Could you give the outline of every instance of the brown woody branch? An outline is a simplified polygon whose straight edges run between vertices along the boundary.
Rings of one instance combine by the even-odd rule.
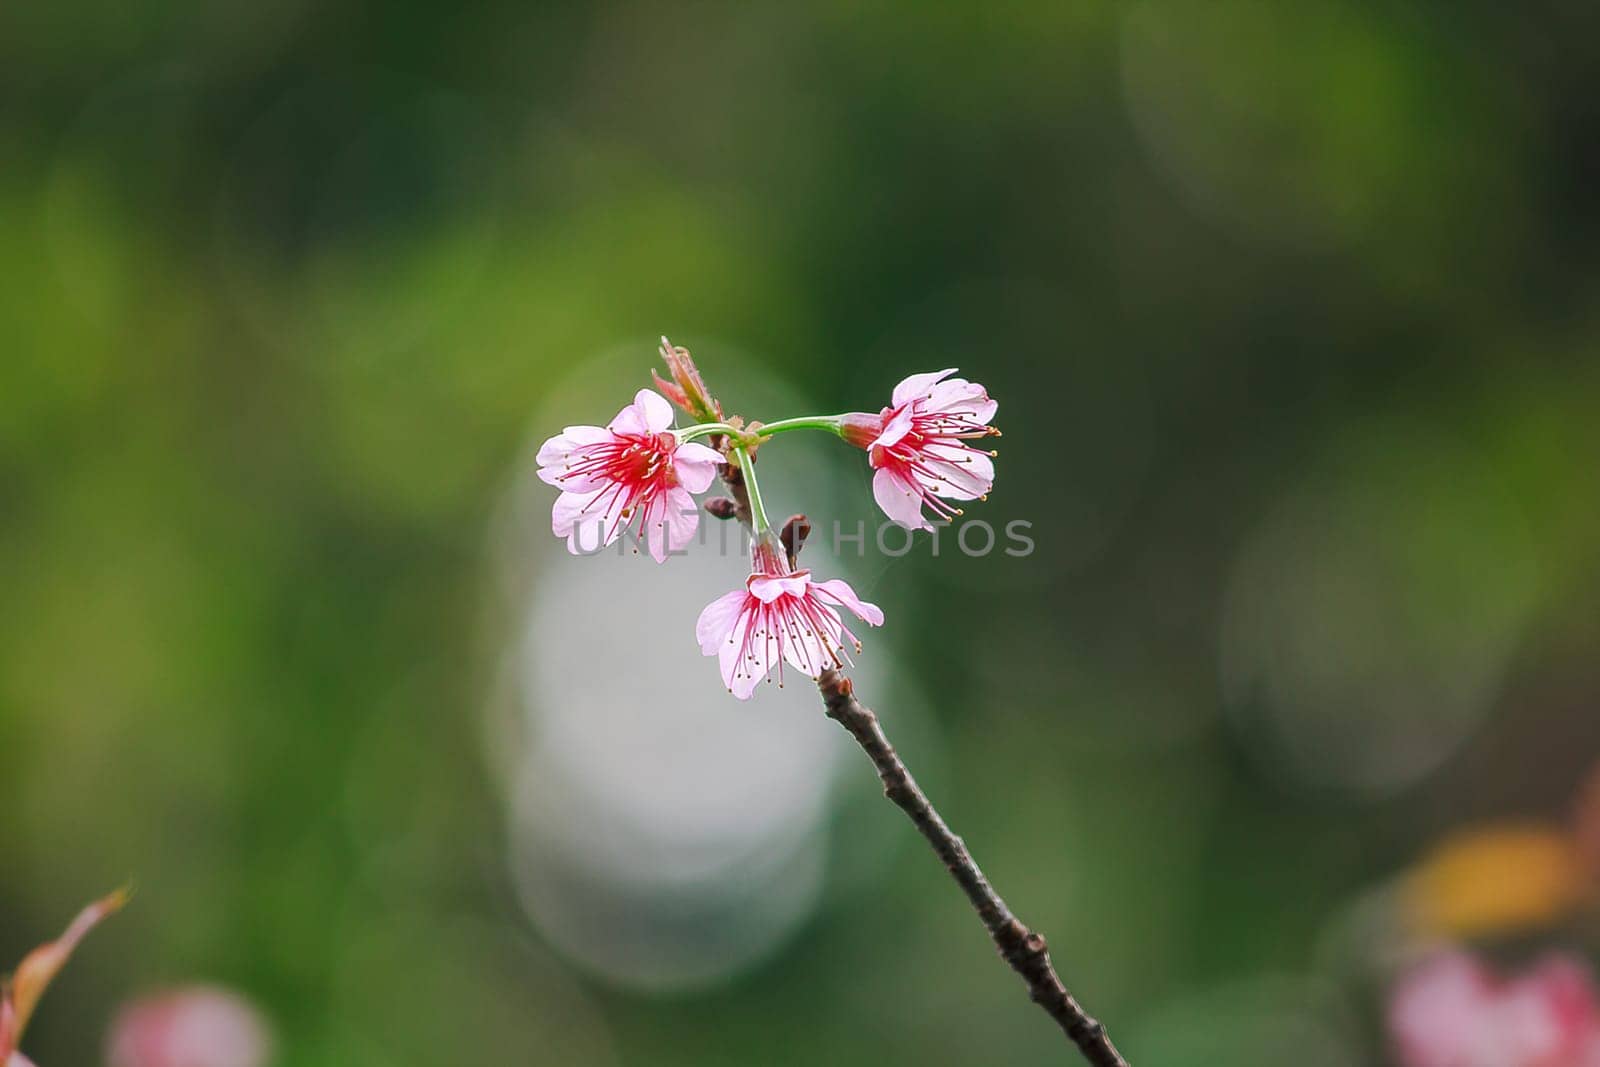
[[[1044,937],[1026,926],[1009,909],[973,859],[964,842],[949,827],[925,795],[885,735],[875,714],[855,698],[851,680],[835,669],[824,672],[817,682],[828,716],[841,724],[872,760],[883,783],[885,795],[911,819],[965,893],[1002,956],[1027,984],[1031,998],[1053,1017],[1090,1063],[1100,1067],[1128,1067],[1102,1025],[1081,1007],[1054,970]]]
[[[840,723],[872,760],[883,783],[885,795],[906,813],[965,893],[1005,961],[1024,979],[1033,1000],[1055,1019],[1089,1063],[1097,1067],[1128,1067],[1101,1024],[1083,1010],[1055,972],[1043,936],[1028,928],[1009,909],[972,858],[961,838],[954,834],[925,795],[888,740],[874,713],[855,699],[852,681],[838,670],[827,670],[816,680],[829,717]],[[672,382],[656,381],[682,407],[702,420],[722,419],[722,406],[709,396],[687,350],[674,348],[663,337],[662,354],[672,374]],[[742,471],[736,462],[725,462],[718,470],[730,496],[706,501],[707,511],[718,518],[736,518],[748,529],[752,524],[751,501]],[[793,515],[783,526],[781,537],[791,567],[797,566],[798,555],[811,528],[804,515]],[[733,442],[727,434],[712,435],[708,442],[728,459]],[[743,427],[739,420],[729,420],[732,426]]]
[[[884,786],[885,795],[909,817],[966,895],[1005,961],[1023,978],[1032,999],[1053,1017],[1093,1067],[1129,1067],[1102,1025],[1082,1008],[1055,972],[1044,937],[1028,927],[1013,914],[976,864],[962,839],[954,833],[927,798],[887,738],[875,714],[855,699],[852,681],[838,670],[827,670],[816,681],[828,715],[847,730],[872,761]],[[734,503],[734,515],[749,526],[749,496],[739,466],[728,463],[720,471]],[[811,527],[804,515],[794,515],[784,525],[783,541],[793,567]]]

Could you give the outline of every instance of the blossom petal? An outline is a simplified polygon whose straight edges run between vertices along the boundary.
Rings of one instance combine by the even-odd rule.
[[[922,485],[935,495],[956,500],[972,500],[987,494],[993,488],[994,470],[992,458],[986,453],[957,444],[935,443],[924,448],[924,463],[932,475],[918,472],[915,476]]]
[[[678,553],[688,547],[695,537],[700,517],[699,509],[693,497],[684,488],[675,488],[666,493],[665,523],[669,553]]]
[[[621,525],[622,494],[602,489],[586,493],[563,492],[552,507],[552,533],[567,539],[569,551],[575,555],[591,554],[614,542],[621,533]]]
[[[873,494],[877,503],[891,521],[911,530],[932,529],[932,525],[923,515],[921,497],[899,471],[891,467],[884,467],[877,470],[873,479]]]
[[[901,381],[894,389],[892,395],[892,404],[897,407],[905,405],[927,393],[934,385],[955,372],[958,368],[949,368],[942,371],[914,374]]]
[[[759,575],[751,577],[747,583],[750,594],[762,602],[769,604],[786,594],[797,597],[804,597],[808,583],[807,577]]]
[[[540,462],[545,462],[543,456],[544,448],[559,442],[568,450],[604,442],[611,439],[613,433],[604,427],[589,425],[572,425],[564,427],[561,433],[549,439],[541,449]]]
[[[564,462],[539,467],[536,473],[540,480],[559,489],[583,492],[594,490],[603,485],[604,481],[581,475],[572,475]]]
[[[992,422],[998,409],[998,402],[986,395],[970,406],[973,420],[986,425]]]
[[[698,509],[692,496],[682,489],[676,487],[666,492],[655,495],[644,505],[643,527],[650,554],[658,563],[665,562],[668,555],[680,552],[692,541],[698,522]]]
[[[678,446],[673,455],[673,466],[680,484],[691,493],[700,493],[708,489],[717,476],[717,471],[723,460],[721,454],[706,446],[691,441]]]
[[[655,494],[641,503],[638,517],[640,536],[650,556],[658,563],[665,562],[668,552],[666,521],[666,515],[668,504],[666,494]]]
[[[737,589],[712,602],[703,609],[696,622],[696,636],[703,654],[708,656],[718,654],[731,636],[735,622],[749,595],[745,589]]]
[[[758,603],[751,600],[736,621],[728,642],[720,651],[719,658],[723,678],[735,697],[742,700],[749,698],[761,680],[765,678],[770,668],[770,648],[773,638],[765,621],[767,614]]]
[[[613,435],[608,429],[592,426],[568,426],[560,434],[547,439],[541,446],[537,455],[538,477],[547,483],[562,489],[583,492],[597,487],[604,482],[587,476],[573,476],[569,468],[583,457],[589,447],[612,440]]]
[[[808,617],[792,616],[783,636],[782,651],[785,660],[810,678],[817,678],[824,670],[839,665],[839,660],[835,650],[841,646],[842,624],[836,611],[817,598],[811,598],[809,605]]]
[[[831,600],[842,605],[871,625],[880,626],[884,621],[884,615],[881,609],[872,603],[861,600],[850,585],[842,579],[831,579],[826,581],[813,583],[813,588]]]
[[[562,492],[557,498],[552,508],[552,533],[556,536],[565,538],[571,533],[575,525],[584,514],[587,504],[600,494],[598,490],[587,492]]]
[[[106,1042],[106,1067],[264,1067],[272,1057],[274,1041],[271,1029],[255,1006],[238,994],[221,987],[194,986],[160,993],[125,1004],[117,1013]]]
[[[868,449],[889,448],[901,441],[912,428],[914,424],[914,414],[910,405],[904,405],[895,410],[885,422],[881,433],[869,444]]]
[[[645,410],[641,407],[636,398],[635,402],[631,403],[620,410],[606,427],[611,433],[636,437],[649,436],[652,432],[649,426]]]
[[[671,427],[674,417],[672,405],[661,395],[649,389],[641,389],[636,394],[633,406],[639,413],[649,433],[659,433]]]
[[[1389,1007],[1389,1028],[1405,1063],[1427,1065],[1466,1062],[1474,1040],[1476,1021],[1487,1007],[1492,995],[1490,976],[1471,958],[1460,952],[1449,952],[1425,963],[1403,979]]]
[[[940,383],[932,389],[927,399],[921,406],[921,410],[928,413],[960,414],[979,424],[986,424],[991,420],[998,406],[988,395],[983,386],[961,379],[951,379]]]

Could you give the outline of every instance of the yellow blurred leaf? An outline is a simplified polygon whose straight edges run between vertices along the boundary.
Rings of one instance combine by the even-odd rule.
[[[1403,890],[1408,917],[1422,933],[1463,937],[1510,933],[1550,924],[1568,915],[1589,892],[1590,884],[1571,836],[1557,827],[1531,823],[1491,825],[1462,832],[1445,839],[1409,873]]]

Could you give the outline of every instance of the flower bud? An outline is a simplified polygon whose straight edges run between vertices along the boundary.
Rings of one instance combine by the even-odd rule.
[[[666,337],[662,337],[659,351],[669,370],[670,380],[663,379],[656,371],[651,373],[659,390],[680,408],[697,420],[703,422],[723,421],[721,404],[711,397],[687,349],[672,346]]]
[[[812,525],[804,514],[796,514],[789,517],[781,527],[780,539],[792,568],[798,566],[797,560],[801,549],[812,532]]]
[[[882,433],[884,426],[884,416],[857,412],[852,412],[840,417],[840,435],[847,443],[867,451]]]
[[[56,975],[66,963],[84,936],[105,917],[121,909],[129,898],[130,892],[124,888],[92,904],[81,911],[60,938],[37,948],[26,956],[13,974],[0,985],[0,1067],[12,1067],[16,1062],[27,1063],[16,1048],[39,1000]]]

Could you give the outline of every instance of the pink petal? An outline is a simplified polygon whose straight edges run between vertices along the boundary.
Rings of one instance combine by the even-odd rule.
[[[680,488],[674,488],[664,493],[657,494],[646,503],[643,517],[645,536],[650,554],[658,563],[665,562],[667,556],[682,551],[693,539],[698,521],[698,509],[692,496]]]
[[[552,507],[552,532],[555,536],[566,538],[583,515],[587,505],[600,494],[598,490],[587,492],[562,492],[557,498]]]
[[[598,488],[600,483],[593,479],[581,476],[577,477],[569,476],[564,462],[540,467],[536,473],[540,480],[561,490],[588,491]]]
[[[808,677],[816,678],[826,669],[838,665],[834,650],[840,646],[843,627],[836,611],[815,599],[813,605],[819,617],[824,631],[820,635],[810,626],[795,625],[785,636],[782,649],[785,660]]]
[[[672,404],[651,389],[641,389],[635,394],[634,405],[650,433],[659,433],[671,427],[674,419]]]
[[[1600,1032],[1600,1009],[1593,977],[1589,970],[1572,959],[1552,954],[1544,958],[1532,972],[1513,983],[1512,990],[1526,993],[1545,1007],[1568,1043],[1580,1043],[1587,1034]]]
[[[923,517],[921,499],[895,468],[885,467],[877,470],[873,479],[873,494],[877,503],[891,521],[912,530],[929,529],[934,527]]]
[[[755,622],[756,616],[754,610],[745,610],[739,615],[729,639],[719,651],[719,664],[724,681],[735,697],[742,700],[749,699],[757,685],[768,674],[770,645],[769,639],[758,638],[750,642],[751,647],[746,649],[746,635]]]
[[[885,423],[882,432],[869,444],[869,450],[880,448],[889,448],[901,441],[912,428],[914,423],[912,408],[908,405],[896,409]]]
[[[688,442],[678,446],[673,455],[673,466],[680,484],[691,493],[700,493],[708,489],[717,476],[718,469],[723,461],[721,454],[706,446],[693,442]]]
[[[614,434],[633,436],[648,436],[655,432],[650,429],[646,411],[636,401],[621,409],[606,428]]]
[[[541,446],[537,459],[540,464],[558,462],[571,452],[584,447],[610,440],[612,436],[611,432],[603,427],[584,425],[566,426],[561,433],[550,438]]]
[[[600,487],[606,480],[589,476],[572,476],[569,467],[582,459],[588,447],[612,439],[610,431],[597,427],[568,427],[563,433],[547,440],[540,448],[537,459],[540,465],[537,475],[543,481],[560,489],[578,492],[585,492]],[[574,431],[585,431],[575,437]]]
[[[762,602],[770,604],[784,594],[798,597],[805,595],[808,579],[792,575],[786,576],[763,576],[751,576],[747,584],[750,594]]]
[[[108,1067],[263,1067],[271,1055],[273,1040],[268,1026],[251,1003],[225,989],[198,987],[143,998],[124,1007],[113,1023],[106,1047]]]
[[[1583,1032],[1565,1029],[1553,1004],[1548,1001],[1536,984],[1521,978],[1500,991],[1486,1013],[1479,1018],[1480,1035],[1477,1044],[1480,1057],[1487,1048],[1501,1049],[1503,1054],[1490,1057],[1491,1061],[1519,1065],[1575,1064],[1576,1046]]]
[[[746,590],[738,589],[717,599],[703,609],[696,622],[696,636],[703,654],[708,656],[718,654],[731,636],[735,622],[748,597]]]
[[[930,477],[919,472],[916,476],[919,482],[937,496],[958,500],[973,500],[985,495],[993,488],[994,468],[992,458],[985,453],[959,445],[935,444],[922,449],[926,464],[937,477]]]
[[[980,424],[989,422],[997,409],[997,403],[988,397],[985,389],[980,385],[961,379],[952,379],[940,383],[931,390],[929,398],[920,406],[924,413],[960,413]]]
[[[614,542],[621,533],[620,511],[622,498],[620,494],[599,490],[589,493],[561,493],[552,509],[552,532],[567,539],[569,552],[576,555],[591,554]]]
[[[684,488],[672,488],[666,495],[667,505],[665,511],[666,530],[669,552],[676,553],[682,551],[693,542],[698,527],[700,512],[694,498]]]
[[[897,407],[908,404],[913,400],[923,396],[938,382],[956,372],[956,368],[951,368],[938,372],[931,372],[911,375],[900,382],[892,392],[892,405]]]
[[[664,563],[668,553],[668,542],[666,525],[668,504],[667,494],[655,494],[640,504],[640,513],[637,518],[646,549],[651,557],[658,563]]]
[[[1470,957],[1459,952],[1449,952],[1433,958],[1405,975],[1391,998],[1387,1020],[1404,1067],[1443,1067],[1462,1062],[1474,1046],[1476,1025],[1487,1012],[1492,1000],[1491,976]]]
[[[851,586],[842,579],[831,579],[826,581],[813,583],[813,587],[823,593],[834,601],[846,607],[863,620],[874,626],[881,626],[884,621],[884,614],[878,606],[860,599]]]

